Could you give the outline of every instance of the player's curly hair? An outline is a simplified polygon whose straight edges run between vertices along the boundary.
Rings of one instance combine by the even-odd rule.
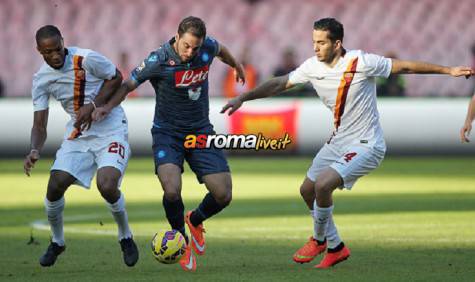
[[[52,25],[45,25],[37,30],[35,37],[37,44],[39,44],[39,41],[46,38],[49,38],[57,36],[60,38],[62,38],[61,32],[60,31],[56,26]]]
[[[343,41],[344,34],[344,30],[343,26],[340,22],[333,18],[324,18],[314,22],[314,30],[317,30],[328,31],[329,35],[328,36],[331,41],[334,42],[337,40]]]
[[[203,20],[197,17],[191,16],[184,18],[180,23],[178,27],[178,33],[181,37],[184,33],[188,32],[195,36],[199,38],[204,38],[206,35],[206,28],[205,24]]]

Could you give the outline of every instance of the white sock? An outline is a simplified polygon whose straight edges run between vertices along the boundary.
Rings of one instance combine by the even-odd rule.
[[[319,241],[324,241],[326,236],[328,224],[332,215],[333,207],[334,206],[331,206],[326,208],[318,207],[318,205],[315,211],[316,213],[315,220],[316,228],[316,239]]]
[[[340,238],[335,224],[333,218],[333,216],[331,216],[328,223],[326,236],[327,240],[328,248],[332,249],[336,247],[342,242],[341,238]]]
[[[331,215],[327,226],[326,237],[328,245],[328,248],[334,248],[339,245],[342,241],[340,237],[339,236],[336,226],[333,219],[333,215]],[[314,203],[314,210],[311,210],[311,213],[314,219],[314,239],[317,239],[317,230],[316,215],[317,205],[315,200]]]
[[[316,226],[316,213],[315,208],[316,210],[316,205],[314,202],[314,209],[310,210],[310,215],[312,216],[312,220],[314,228],[314,232],[313,237],[315,240],[317,239],[316,232],[317,229],[316,228],[317,224]]]
[[[63,213],[65,202],[64,197],[61,197],[59,200],[51,202],[46,197],[44,203],[46,212],[48,220],[52,234],[52,242],[54,242],[61,246],[65,245],[63,226]]]
[[[132,236],[131,230],[130,230],[128,222],[128,216],[125,207],[125,199],[122,193],[121,193],[120,197],[115,203],[111,204],[107,202],[106,202],[118,226],[118,237],[119,241],[125,238],[131,238]]]

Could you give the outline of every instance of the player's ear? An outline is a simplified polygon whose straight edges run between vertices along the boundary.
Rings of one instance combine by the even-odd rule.
[[[175,42],[178,42],[179,38],[179,34],[177,32],[175,35]]]
[[[341,48],[342,48],[342,41],[338,39],[339,40],[336,40],[334,44],[335,50],[337,50]]]

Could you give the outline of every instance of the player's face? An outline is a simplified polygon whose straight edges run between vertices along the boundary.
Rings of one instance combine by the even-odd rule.
[[[53,68],[57,69],[61,68],[64,64],[65,58],[65,50],[63,44],[63,39],[57,36],[52,36],[54,37],[45,38],[41,40],[38,44],[37,49],[43,57],[46,63]]]
[[[341,41],[339,40],[332,42],[328,36],[330,32],[322,30],[313,30],[313,47],[316,54],[318,60],[322,62],[328,63],[332,62],[335,56],[337,51],[341,46]]]
[[[196,55],[200,48],[203,42],[203,38],[199,38],[188,32],[187,32],[182,35],[183,36],[176,35],[176,50],[182,62],[187,62],[189,61]]]

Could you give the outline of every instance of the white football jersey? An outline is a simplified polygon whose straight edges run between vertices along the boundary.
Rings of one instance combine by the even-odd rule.
[[[365,53],[360,50],[352,50],[346,52],[339,60],[336,65],[332,68],[319,61],[315,56],[308,59],[294,71],[289,74],[289,82],[294,84],[310,82],[325,105],[333,112],[334,120],[334,131],[328,143],[340,146],[347,146],[356,142],[366,143],[375,146],[385,147],[382,129],[379,122],[379,115],[376,102],[376,87],[375,78],[379,76],[389,77],[392,67],[392,60],[381,56]]]
[[[127,120],[123,109],[119,106],[113,109],[109,115],[99,122],[93,122],[90,129],[80,133],[73,127],[76,117],[76,113],[82,105],[90,103],[97,95],[105,80],[112,79],[116,73],[116,66],[104,56],[92,50],[73,47],[69,47],[66,52],[65,63],[61,69],[55,69],[50,67],[45,61],[33,78],[32,94],[34,111],[40,111],[48,108],[50,95],[59,101],[66,112],[72,117],[66,126],[65,139],[81,138],[91,136],[104,137],[119,134],[127,135]]]

